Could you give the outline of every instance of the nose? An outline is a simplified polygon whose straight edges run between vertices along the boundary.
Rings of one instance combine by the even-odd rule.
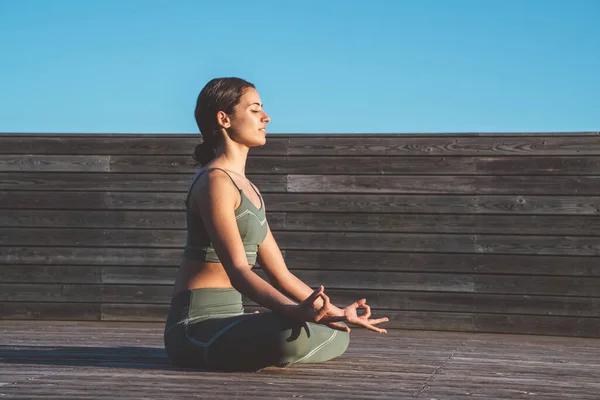
[[[269,115],[265,112],[264,111],[263,122],[264,120],[266,124],[267,123],[271,122],[271,119]]]

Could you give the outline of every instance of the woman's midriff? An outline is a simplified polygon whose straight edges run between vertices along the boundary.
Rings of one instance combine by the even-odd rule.
[[[222,264],[220,263],[198,261],[182,258],[177,274],[173,291],[173,296],[183,291],[201,288],[232,288],[229,278]]]

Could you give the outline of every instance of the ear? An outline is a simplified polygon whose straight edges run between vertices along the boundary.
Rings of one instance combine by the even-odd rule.
[[[228,128],[231,126],[231,122],[229,116],[225,113],[222,111],[218,111],[217,114],[217,123],[220,128]]]

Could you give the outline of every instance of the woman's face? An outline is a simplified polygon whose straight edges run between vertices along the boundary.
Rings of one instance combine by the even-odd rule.
[[[270,118],[262,108],[262,103],[258,92],[253,88],[246,88],[241,98],[239,103],[235,106],[233,114],[229,115],[230,126],[227,130],[230,138],[236,142],[244,144],[250,147],[263,146],[266,142],[266,125],[270,122]]]

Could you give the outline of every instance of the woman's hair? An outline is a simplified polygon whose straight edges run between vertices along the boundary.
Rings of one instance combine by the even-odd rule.
[[[216,115],[218,111],[222,111],[228,114],[232,114],[235,106],[239,103],[245,89],[250,88],[256,88],[253,84],[240,78],[229,77],[227,78],[216,78],[209,81],[201,91],[198,97],[195,110],[195,119],[202,136],[203,142],[196,146],[193,157],[199,164],[205,165],[215,157],[217,144],[220,137],[218,133],[219,129],[217,123]]]

